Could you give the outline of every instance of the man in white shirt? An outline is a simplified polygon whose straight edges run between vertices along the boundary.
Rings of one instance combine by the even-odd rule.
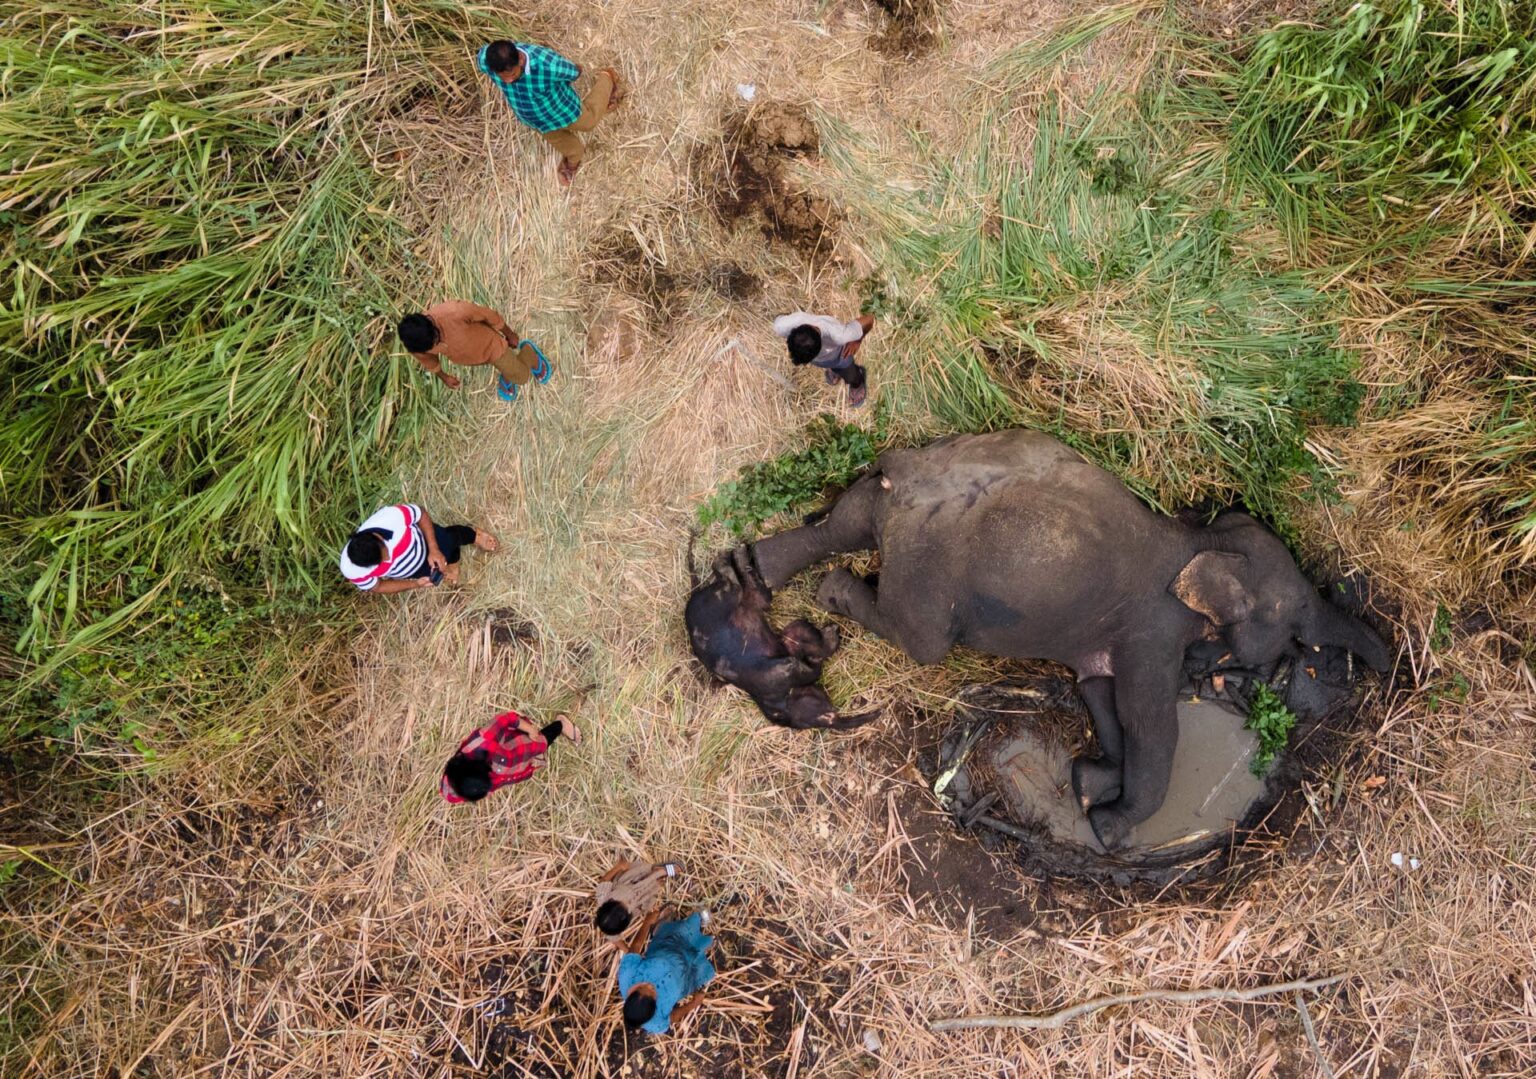
[[[828,385],[842,379],[849,387],[849,403],[854,407],[862,406],[866,398],[866,370],[852,360],[865,336],[872,331],[875,321],[873,316],[865,314],[852,321],[844,322],[831,317],[800,311],[774,319],[774,332],[785,339],[792,363],[796,365],[810,364],[824,369]]]
[[[466,525],[440,526],[417,504],[396,504],[379,509],[359,526],[342,550],[339,563],[342,574],[360,590],[386,595],[435,585],[445,579],[457,583],[461,548],[472,545],[488,552],[496,550],[497,542],[491,534]]]

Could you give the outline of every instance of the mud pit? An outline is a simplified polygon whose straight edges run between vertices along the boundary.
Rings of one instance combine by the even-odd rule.
[[[1243,853],[1243,837],[1263,821],[1293,786],[1297,768],[1286,769],[1283,753],[1264,780],[1253,775],[1250,765],[1258,738],[1244,727],[1246,697],[1261,681],[1280,696],[1308,729],[1354,700],[1355,668],[1346,653],[1329,649],[1304,664],[1281,663],[1273,670],[1191,678],[1179,700],[1180,736],[1167,798],[1157,812],[1134,829],[1128,847],[1110,854],[1099,845],[1071,787],[1071,761],[1086,742],[1087,715],[1078,700],[1024,685],[971,686],[951,720],[928,778],[936,795],[961,825],[1014,846],[1020,862],[1035,874],[1158,884],[1197,879],[1221,870]]]
[[[787,175],[786,163],[796,156],[815,157],[819,147],[819,131],[802,106],[767,101],[748,110],[728,112],[722,121],[721,143],[701,147],[693,158],[693,174],[719,222],[730,228],[748,218],[758,217],[765,240],[789,245],[808,260],[830,256],[842,215],[829,200],[807,192]]]

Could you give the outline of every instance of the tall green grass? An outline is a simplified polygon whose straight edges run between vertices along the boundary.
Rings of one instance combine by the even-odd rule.
[[[1342,239],[1387,253],[1410,253],[1412,240],[1448,230],[1469,236],[1506,234],[1518,246],[1533,223],[1531,208],[1536,152],[1536,5],[1518,0],[1457,0],[1452,4],[1420,0],[1368,0],[1328,7],[1313,23],[1283,23],[1260,37],[1210,83],[1228,108],[1227,161],[1236,179],[1261,193],[1299,246]]]
[[[473,89],[472,48],[487,35],[489,9],[439,0],[268,5],[247,0],[139,4],[118,0],[45,0],[17,8],[0,25],[0,235],[8,279],[0,303],[0,380],[8,406],[0,416],[0,486],[14,644],[51,672],[96,650],[124,627],[165,626],[180,602],[209,593],[251,605],[282,590],[313,596],[330,547],[430,409],[421,387],[386,347],[390,317],[430,275],[399,213],[400,132],[422,101],[449,102]]]
[[[1344,320],[1365,315],[1358,302],[1397,303],[1403,331],[1423,337],[1432,355],[1463,359],[1496,382],[1529,369],[1536,351],[1530,245],[1536,233],[1536,6],[1496,0],[1429,5],[1410,0],[1325,5],[1308,24],[1286,23],[1238,42],[1205,38],[1187,28],[1176,8],[1134,3],[1104,10],[1049,42],[1021,47],[992,64],[977,103],[981,122],[962,152],[939,160],[920,142],[932,179],[916,196],[884,191],[877,211],[892,270],[877,297],[914,334],[906,362],[929,414],[943,430],[977,430],[1022,422],[1054,430],[1162,505],[1241,500],[1288,532],[1302,500],[1333,497],[1339,462],[1317,456],[1317,434],[1357,422],[1369,396],[1375,421],[1411,407],[1423,389],[1366,387],[1340,332]],[[1533,533],[1529,491],[1536,478],[1536,449],[1523,426],[1504,424],[1473,457],[1485,519],[1519,543]],[[1046,76],[1107,31],[1130,27],[1152,63],[1134,95],[1110,87],[1059,108]],[[1444,475],[1467,473],[1447,460]]]

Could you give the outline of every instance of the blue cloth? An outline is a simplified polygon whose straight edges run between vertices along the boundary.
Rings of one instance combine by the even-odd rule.
[[[545,47],[521,43],[515,43],[525,60],[523,74],[513,82],[506,82],[490,69],[486,59],[488,47],[482,47],[477,56],[477,66],[500,90],[520,121],[541,133],[564,129],[579,119],[582,107],[581,100],[570,84],[578,75],[578,66],[558,53]]]
[[[620,997],[624,999],[637,984],[648,983],[655,987],[657,1006],[655,1015],[641,1027],[651,1034],[663,1034],[669,1031],[672,1011],[682,1000],[701,989],[712,980],[716,973],[706,954],[714,938],[702,934],[702,915],[696,912],[686,919],[662,922],[654,932],[643,956],[633,953],[624,955],[619,965],[617,978]]]

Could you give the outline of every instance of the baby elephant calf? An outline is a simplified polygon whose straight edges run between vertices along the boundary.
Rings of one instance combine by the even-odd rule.
[[[773,596],[761,577],[748,545],[717,556],[709,579],[693,588],[684,614],[694,655],[714,676],[746,691],[772,723],[796,729],[817,728],[847,730],[873,720],[878,712],[841,716],[818,683],[824,661],[836,651],[840,641],[836,627],[817,628],[805,620],[794,620],[780,632],[773,629],[767,617]]]

